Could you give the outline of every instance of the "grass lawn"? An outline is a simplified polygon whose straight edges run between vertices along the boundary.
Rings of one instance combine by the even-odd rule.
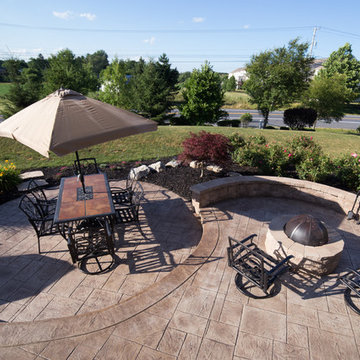
[[[333,157],[354,152],[360,153],[360,138],[354,131],[334,129],[318,129],[315,131],[296,131],[274,130],[264,130],[252,128],[203,127],[178,126],[159,126],[158,131],[144,134],[136,135],[97,145],[80,151],[80,157],[96,157],[98,163],[114,163],[122,161],[133,161],[149,159],[157,159],[170,156],[175,156],[180,153],[182,149],[181,144],[184,139],[189,136],[189,132],[198,132],[202,130],[224,134],[228,136],[235,133],[238,133],[245,137],[252,135],[264,135],[268,141],[284,141],[289,138],[300,135],[313,136],[314,140],[320,144],[326,153]],[[12,162],[21,170],[44,167],[49,167],[71,165],[75,157],[74,153],[61,157],[51,154],[49,160],[34,151],[12,139],[0,138],[0,163],[7,159]]]
[[[230,92],[226,92],[225,95],[225,105],[223,105],[227,108],[242,109],[257,109],[256,105],[250,104],[248,100],[249,96],[243,91],[232,91]]]

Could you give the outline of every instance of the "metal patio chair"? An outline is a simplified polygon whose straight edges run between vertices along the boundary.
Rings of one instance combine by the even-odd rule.
[[[74,263],[78,262],[81,269],[88,274],[97,274],[109,271],[115,262],[114,244],[113,237],[112,227],[107,219],[98,219],[88,219],[74,224],[68,228],[67,242],[69,251],[73,262]]]
[[[74,169],[75,175],[79,175],[82,174],[83,176],[86,175],[96,174],[100,173],[100,171],[98,165],[96,161],[96,158],[90,157],[88,158],[81,158],[74,161]]]
[[[45,216],[50,214],[54,215],[56,206],[57,200],[57,198],[54,198],[48,199],[43,190],[36,181],[37,180],[33,179],[29,182],[27,189],[27,193],[31,195],[34,199],[38,205],[40,210],[43,211],[43,215]]]
[[[120,223],[139,222],[139,211],[141,200],[143,199],[144,191],[141,185],[138,181],[134,181],[131,188],[127,194],[122,193],[124,192],[112,190],[112,195],[115,212],[115,219],[116,223]]]
[[[346,274],[338,279],[348,288],[345,289],[344,296],[345,303],[355,312],[360,315],[360,269],[356,270],[352,269],[347,269],[349,270]]]
[[[28,219],[28,220],[33,227],[36,233],[38,241],[38,253],[41,254],[40,247],[40,238],[44,236],[48,236],[60,233],[59,232],[58,226],[54,225],[53,221],[54,217],[53,213],[48,212],[48,208],[46,206],[42,206],[41,203],[38,203],[33,199],[29,196],[25,194],[23,195],[19,204],[19,208],[24,212]]]
[[[293,256],[289,256],[282,260],[278,261],[257,247],[257,245],[252,241],[256,234],[253,234],[240,241],[239,241],[231,237],[228,238],[229,242],[229,247],[227,248],[228,258],[228,265],[234,269],[237,273],[235,279],[236,285],[239,291],[250,297],[256,298],[269,297],[276,295],[277,291],[276,284],[278,276],[288,269],[287,262]],[[266,296],[258,296],[249,292],[246,288],[242,278],[246,278],[251,283],[262,290]]]
[[[113,186],[110,188],[112,196],[113,202],[115,204],[131,203],[132,196],[136,190],[137,185],[135,180],[130,178],[130,176],[128,176],[126,180],[125,188],[120,187],[116,186]],[[108,180],[111,181],[115,181],[113,180]]]

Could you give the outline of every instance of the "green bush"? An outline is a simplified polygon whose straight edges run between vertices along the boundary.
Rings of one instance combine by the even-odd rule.
[[[218,126],[224,127],[228,126],[229,127],[239,127],[240,121],[241,120],[219,120],[217,123]]]
[[[275,142],[267,143],[265,137],[261,136],[251,136],[245,140],[240,135],[235,135],[230,138],[230,142],[233,147],[233,161],[237,163],[241,166],[248,166],[257,168],[260,173],[265,175],[286,176],[298,177],[299,179],[325,183],[331,180],[331,184],[335,179],[337,185],[345,189],[352,191],[356,191],[360,189],[360,155],[355,153],[333,160],[326,156],[319,145],[313,141],[313,137],[299,136],[295,137],[283,144]]]
[[[249,113],[244,113],[240,118],[240,120],[242,127],[247,127],[248,125],[253,119],[252,115]]]
[[[284,123],[290,127],[292,129],[302,129],[306,126],[312,127],[315,122],[317,118],[317,114],[316,110],[309,108],[291,108],[293,109],[288,109],[284,111],[283,119]]]
[[[334,164],[335,166],[335,174],[341,184],[341,186],[347,189],[355,191],[360,190],[360,155],[353,152],[350,156],[348,155],[335,160]]]
[[[240,135],[237,132],[229,137],[230,143],[233,149],[238,149],[240,147],[244,146],[246,142],[244,138]]]
[[[17,184],[21,182],[20,175],[19,177],[20,172],[17,170],[15,165],[7,160],[5,160],[5,164],[4,165],[0,164],[0,193],[9,191],[13,189]]]
[[[333,173],[334,167],[333,163],[327,156],[323,155],[319,155],[314,157],[308,157],[302,160],[296,167],[296,172],[299,178],[299,179],[312,181],[315,182],[326,182],[326,179]]]

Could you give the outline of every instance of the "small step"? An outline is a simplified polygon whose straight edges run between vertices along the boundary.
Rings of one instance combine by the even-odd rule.
[[[23,180],[31,179],[35,178],[39,178],[44,177],[44,173],[42,171],[38,170],[39,171],[33,171],[27,172],[20,174],[20,178]]]

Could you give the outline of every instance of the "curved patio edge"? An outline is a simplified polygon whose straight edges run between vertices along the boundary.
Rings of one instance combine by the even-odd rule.
[[[312,203],[330,208],[342,214],[346,214],[352,207],[355,199],[355,195],[349,192],[318,183],[290,178],[266,176],[236,176],[234,177],[221,178],[207,182],[198,184],[191,187],[192,195],[192,203],[197,213],[203,208],[220,201],[232,198],[245,197],[276,197],[306,201]]]
[[[198,245],[192,254],[182,263],[161,280],[125,301],[100,310],[80,315],[29,322],[8,323],[0,324],[0,348],[19,346],[85,335],[105,329],[116,325],[131,318],[148,309],[169,295],[182,285],[204,265],[215,249],[219,239],[219,227],[216,216],[216,211],[210,208],[198,212],[202,222],[203,233]]]

